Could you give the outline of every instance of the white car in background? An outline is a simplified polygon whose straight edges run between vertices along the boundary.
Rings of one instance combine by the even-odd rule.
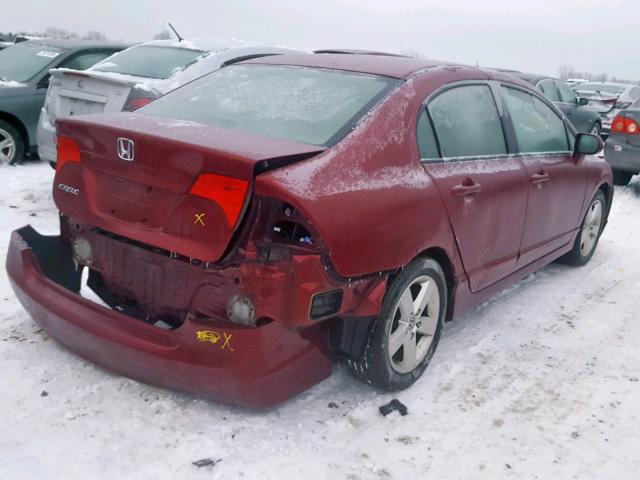
[[[56,163],[56,139],[55,122],[57,118],[87,114],[131,111],[149,103],[162,95],[199,77],[235,62],[264,56],[301,52],[287,47],[262,46],[258,44],[235,40],[213,40],[196,39],[192,40],[157,40],[137,45],[113,55],[84,71],[71,70],[62,68],[51,70],[51,81],[45,102],[40,115],[37,133],[38,152],[41,159],[52,164]]]
[[[580,97],[588,99],[590,108],[598,112],[602,118],[602,134],[607,137],[611,130],[611,124],[614,118],[623,110],[627,109],[634,103],[640,99],[640,86],[632,84],[608,82],[591,82],[582,84],[573,87],[574,92]]]

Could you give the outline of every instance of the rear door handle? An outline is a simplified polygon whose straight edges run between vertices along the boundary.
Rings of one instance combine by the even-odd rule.
[[[454,196],[467,196],[476,194],[482,190],[482,186],[477,183],[473,183],[469,184],[463,184],[452,187],[451,194]]]
[[[532,184],[536,184],[543,183],[549,181],[549,174],[545,172],[538,172],[540,173],[533,174],[531,177],[531,182]]]

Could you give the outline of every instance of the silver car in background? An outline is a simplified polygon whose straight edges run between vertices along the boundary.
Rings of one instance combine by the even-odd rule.
[[[573,89],[579,97],[588,98],[590,107],[601,115],[602,119],[602,132],[605,137],[610,133],[612,120],[622,111],[628,108],[640,98],[640,86],[632,84],[607,82],[589,82],[575,86]]]
[[[57,118],[87,114],[131,111],[149,103],[160,96],[197,78],[220,68],[228,64],[257,57],[300,52],[291,48],[267,46],[236,40],[215,40],[196,39],[192,40],[158,40],[137,45],[111,56],[87,70],[81,71],[62,69],[51,70],[51,81],[45,102],[40,115],[37,133],[38,152],[41,159],[52,164],[56,163],[56,139],[55,122]]]

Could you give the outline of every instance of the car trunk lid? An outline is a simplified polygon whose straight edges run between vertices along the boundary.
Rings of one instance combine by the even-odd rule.
[[[51,73],[51,86],[46,107],[46,111],[50,122],[54,123],[57,118],[97,113],[106,113],[122,111],[126,103],[132,88],[141,82],[137,79],[116,74],[112,74],[87,70],[81,71],[66,69],[53,69]]]
[[[257,173],[313,156],[325,148],[306,144],[263,137],[218,127],[133,114],[85,116],[81,118],[57,120],[58,135],[72,139],[79,147],[80,163],[61,161],[55,180],[54,199],[61,212],[82,222],[142,243],[202,261],[217,261],[224,255],[249,201],[254,177]]]
[[[603,114],[610,112],[618,101],[619,95],[610,93],[597,91],[576,89],[576,94],[580,97],[585,98],[589,100],[588,108],[598,113]]]

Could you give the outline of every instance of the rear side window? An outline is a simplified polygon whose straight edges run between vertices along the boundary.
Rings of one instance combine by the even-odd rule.
[[[567,134],[563,119],[556,114],[548,105],[533,95],[517,89],[507,87],[503,87],[507,104],[512,118],[516,135],[521,153],[536,153],[568,151],[569,147]]]
[[[205,52],[198,50],[175,47],[141,46],[135,46],[114,55],[93,67],[95,71],[110,72],[155,79],[167,79],[173,74],[184,69],[199,59]]]
[[[421,159],[432,159],[439,158],[438,148],[433,128],[427,114],[426,110],[423,110],[418,120],[417,127],[417,140]]]
[[[547,79],[540,82],[538,86],[540,90],[544,93],[544,95],[552,101],[557,102],[561,101],[560,96],[554,81],[550,79]]]
[[[113,51],[91,51],[74,55],[60,64],[58,67],[79,70],[84,70],[103,60],[113,54]]]
[[[431,101],[428,108],[439,143],[441,151],[443,157],[491,156],[495,155],[506,154],[506,144],[501,122],[493,95],[489,86],[485,85],[468,85],[454,88],[446,91]]]

